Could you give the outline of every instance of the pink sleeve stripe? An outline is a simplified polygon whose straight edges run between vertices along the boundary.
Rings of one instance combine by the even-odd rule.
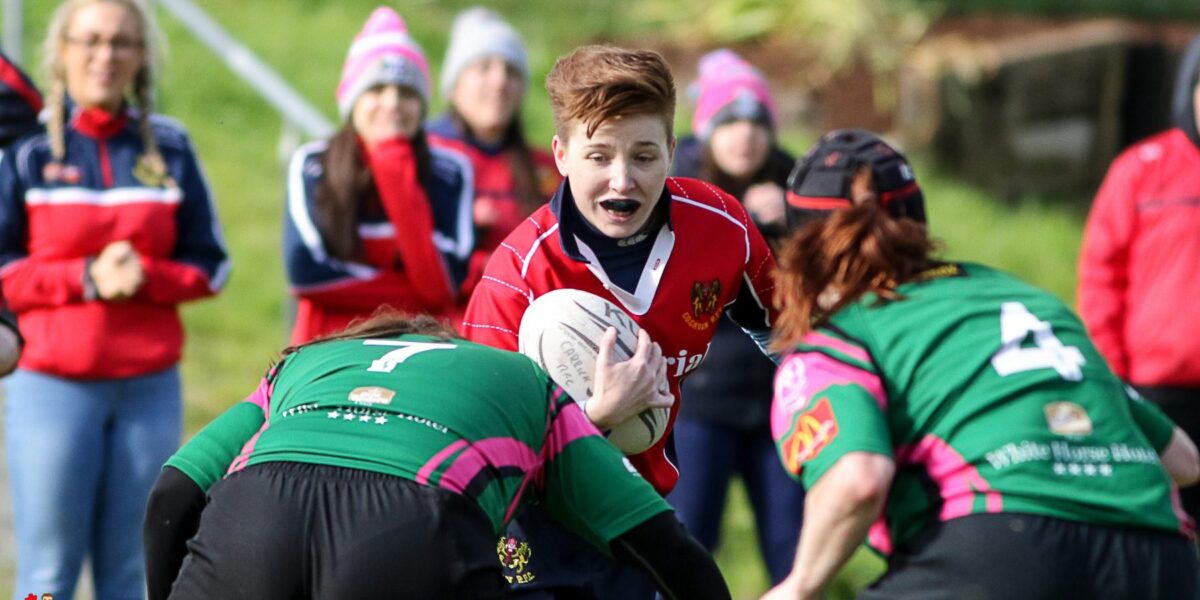
[[[856,385],[868,392],[882,411],[887,409],[887,398],[881,381],[877,375],[840,361],[820,352],[811,351],[793,353],[787,357],[777,370],[774,387],[774,398],[771,411],[771,429],[776,440],[787,434],[795,420],[797,414],[812,407],[816,398],[832,386],[847,385]]]
[[[986,511],[990,513],[999,512],[1003,509],[1002,495],[997,491],[993,490],[975,467],[967,463],[958,452],[937,436],[929,434],[916,444],[895,449],[896,466],[922,465],[938,488],[943,502],[939,517],[943,521],[971,514],[976,497],[980,494],[984,494]]]
[[[867,544],[872,548],[886,556],[891,554],[894,549],[890,531],[883,514],[869,527]]]
[[[227,470],[226,475],[233,473],[242,469],[247,465],[248,461],[254,450],[257,442],[263,432],[267,430],[270,424],[270,419],[265,419],[261,427],[243,446],[242,450],[233,460]]]
[[[867,352],[860,347],[839,339],[817,331],[810,331],[801,341],[802,344],[826,347],[843,354],[855,360],[870,364],[873,362]]]
[[[416,482],[423,485],[427,485],[429,478],[435,469],[440,465],[451,455],[468,445],[467,440],[460,439],[447,446],[438,452],[421,467],[417,474]]]
[[[543,449],[543,460],[548,461],[553,459],[563,452],[566,446],[576,440],[593,435],[600,436],[600,432],[583,413],[577,404],[572,402],[561,409],[552,424],[548,439]]]
[[[262,410],[264,418],[264,422],[258,431],[244,444],[242,449],[230,464],[226,474],[235,472],[245,467],[256,446],[257,441],[263,432],[269,427],[270,421],[269,415],[270,401],[273,389],[273,383],[268,383],[267,377],[263,377],[255,391],[246,397],[243,401],[253,404]],[[272,367],[269,375],[275,373],[275,367]]]
[[[527,473],[536,469],[540,464],[538,457],[529,446],[514,438],[490,438],[472,443],[445,472],[439,482],[439,486],[462,494],[477,474],[486,468],[517,467]]]
[[[1196,536],[1196,521],[1186,513],[1183,506],[1179,488],[1176,484],[1172,483],[1170,487],[1170,495],[1173,510],[1179,522],[1179,531],[1189,539],[1195,542]]]
[[[255,390],[242,401],[251,403],[259,407],[263,412],[265,417],[269,415],[270,403],[270,399],[273,385],[269,384],[266,377],[261,379],[259,386]]]

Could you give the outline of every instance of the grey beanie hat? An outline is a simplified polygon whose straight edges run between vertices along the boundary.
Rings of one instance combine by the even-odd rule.
[[[454,21],[444,62],[441,71],[441,93],[448,98],[463,69],[474,61],[487,56],[501,56],[508,65],[518,70],[528,83],[529,77],[528,59],[523,41],[518,33],[497,12],[481,7],[473,7],[461,12]]]

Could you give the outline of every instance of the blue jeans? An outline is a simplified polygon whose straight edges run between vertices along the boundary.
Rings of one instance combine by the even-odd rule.
[[[84,556],[90,556],[97,600],[140,599],[144,597],[144,570],[141,535],[147,496],[163,464],[178,447],[182,428],[182,401],[178,369],[174,367],[156,373],[123,379],[77,381],[21,369],[6,379],[5,440],[12,491],[17,551],[17,578],[12,598],[20,600],[31,594],[51,593],[57,598],[72,598]]]
[[[767,426],[753,430],[743,430],[706,422],[681,418],[676,422],[673,432],[680,473],[677,485],[667,497],[690,534],[709,550],[714,551],[719,542],[720,525],[730,482],[734,475],[740,475],[745,486],[755,520],[760,551],[773,584],[780,581],[791,571],[803,515],[804,488],[789,477],[780,462]]]

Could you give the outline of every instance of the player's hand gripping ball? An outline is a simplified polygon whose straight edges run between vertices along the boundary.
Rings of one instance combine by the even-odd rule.
[[[638,343],[639,327],[627,313],[609,301],[590,293],[573,289],[558,289],[540,296],[528,307],[521,321],[519,335],[519,350],[539,364],[571,397],[581,404],[592,395],[600,339],[610,326],[617,330],[617,339],[613,351],[615,361],[626,360],[633,356]],[[610,442],[627,455],[643,452],[659,440],[667,429],[670,407],[646,409],[636,416],[614,426],[607,435]],[[664,378],[660,383],[660,390],[666,390],[667,383]]]

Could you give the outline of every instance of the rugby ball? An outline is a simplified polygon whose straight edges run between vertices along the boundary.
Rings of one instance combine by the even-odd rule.
[[[579,404],[592,396],[592,386],[600,339],[609,326],[615,327],[618,334],[613,353],[614,360],[621,361],[630,358],[636,350],[640,328],[627,313],[608,300],[584,291],[572,289],[557,289],[536,298],[524,313],[519,330],[519,351],[534,360]],[[625,454],[632,455],[645,451],[661,438],[667,428],[670,408],[646,409],[637,416],[619,424],[606,434],[609,441]],[[665,379],[659,384],[665,389],[667,385]]]

